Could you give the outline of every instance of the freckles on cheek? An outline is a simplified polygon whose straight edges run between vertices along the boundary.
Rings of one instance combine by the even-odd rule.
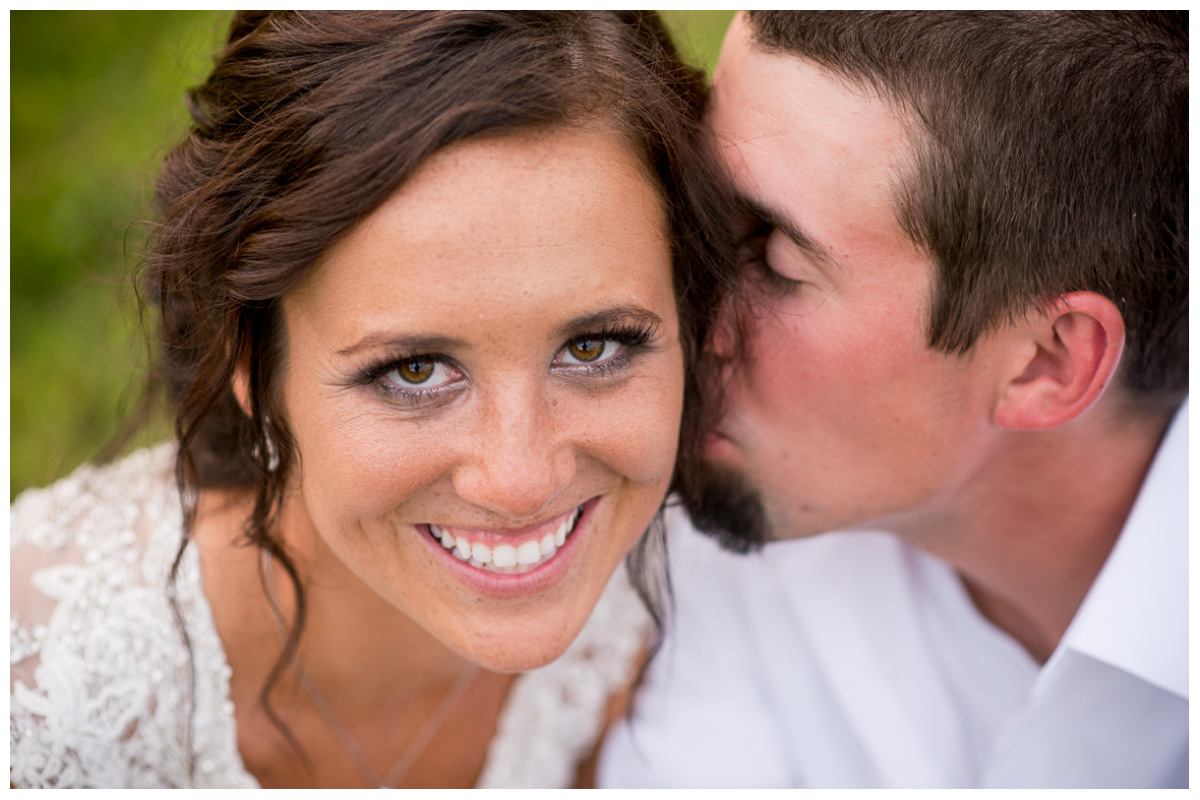
[[[323,434],[302,445],[303,471],[307,494],[318,493],[340,507],[352,507],[356,516],[366,520],[383,515],[412,493],[431,481],[437,472],[436,456],[438,448],[427,445],[421,435],[413,436],[411,426],[402,426],[394,422],[361,417],[341,424],[327,426]]]
[[[632,399],[622,406],[621,412],[606,416],[602,427],[610,434],[598,439],[605,452],[605,460],[623,476],[637,483],[654,484],[668,481],[674,469],[682,408],[682,399],[673,395],[656,394],[651,397]]]

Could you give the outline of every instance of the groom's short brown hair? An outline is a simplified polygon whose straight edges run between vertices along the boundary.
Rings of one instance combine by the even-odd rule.
[[[749,12],[755,45],[765,50],[807,59],[891,102],[911,126],[915,168],[903,179],[894,199],[899,224],[938,265],[928,330],[931,347],[964,354],[984,331],[1067,292],[1086,290],[1105,295],[1118,306],[1126,323],[1126,345],[1120,377],[1130,399],[1143,406],[1174,409],[1188,392],[1188,44],[1186,12],[775,12]]]

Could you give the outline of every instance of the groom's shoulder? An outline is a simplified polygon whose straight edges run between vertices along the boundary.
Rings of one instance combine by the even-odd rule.
[[[865,584],[870,585],[888,576],[912,571],[914,563],[928,558],[887,532],[860,530],[837,531],[805,538],[771,542],[754,552],[742,554],[723,549],[715,539],[696,529],[684,511],[673,507],[667,513],[669,567],[673,586],[700,584],[704,592],[727,591],[760,593],[781,591],[788,594],[835,591]]]

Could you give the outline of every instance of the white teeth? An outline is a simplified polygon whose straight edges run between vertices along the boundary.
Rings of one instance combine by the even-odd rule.
[[[518,563],[527,565],[536,563],[541,559],[540,545],[537,540],[531,540],[523,543],[517,548],[516,553]]]
[[[443,546],[447,549],[454,549],[456,546],[456,539],[451,535],[437,526],[431,524],[430,529],[435,538],[438,538]]]
[[[567,520],[564,521],[555,534],[555,541],[557,546],[562,547],[567,536],[573,529],[579,518],[581,511],[581,507],[577,507]]]
[[[573,530],[581,514],[581,507],[577,507],[559,526],[556,531],[544,535],[540,540],[534,539],[516,544],[500,544],[493,548],[478,542],[471,543],[465,536],[455,536],[436,524],[428,524],[432,536],[457,558],[481,570],[503,574],[520,574],[553,557]]]
[[[496,547],[492,553],[492,563],[497,567],[508,567],[515,566],[520,560],[520,551],[511,545],[507,544],[503,544]]]

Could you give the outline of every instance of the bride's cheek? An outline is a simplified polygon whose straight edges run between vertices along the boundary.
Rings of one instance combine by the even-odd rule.
[[[611,433],[607,438],[604,459],[614,470],[633,482],[655,486],[669,482],[675,464],[682,411],[683,379],[682,355],[661,359],[656,369],[632,381],[625,392],[606,407],[604,429]]]

